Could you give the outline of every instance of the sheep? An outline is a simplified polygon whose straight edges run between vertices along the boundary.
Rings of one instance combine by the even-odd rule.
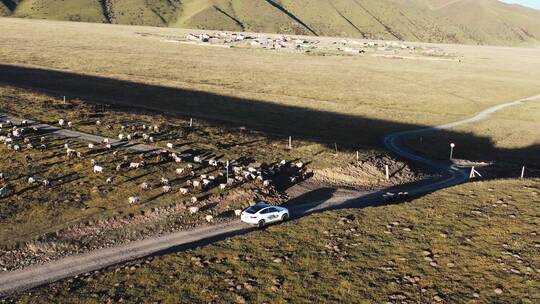
[[[5,187],[1,187],[0,190],[0,197],[4,196],[8,193],[8,189],[7,186],[3,186]]]
[[[129,142],[130,140],[131,142],[132,136],[131,134],[127,134],[126,138]]]
[[[194,196],[191,198],[191,202],[194,203],[196,203],[198,200],[198,198]]]
[[[76,156],[79,158],[83,158],[84,156],[82,152],[76,152]]]
[[[249,167],[248,170],[248,172],[252,173],[256,173],[257,171],[255,168],[251,167]]]
[[[68,128],[72,128],[73,126],[73,124],[70,120],[69,122],[68,120],[67,125]]]
[[[154,143],[154,137],[149,137],[149,141],[150,143]]]
[[[168,193],[171,191],[171,187],[166,185],[162,187],[163,191],[163,192]]]
[[[181,188],[179,189],[180,193],[184,195],[188,193],[188,189],[186,188]]]
[[[169,180],[163,177],[162,176],[161,181],[162,185],[167,186],[165,185],[169,185]]]
[[[96,165],[94,165],[93,170],[94,173],[103,173],[103,167]]]
[[[176,163],[180,163],[182,162],[182,158],[178,156],[174,155],[173,154],[173,158]]]
[[[99,120],[97,120],[96,123],[97,126],[101,126],[102,122]]]
[[[211,166],[216,167],[218,166],[218,162],[215,160],[212,159],[208,161],[208,164]]]
[[[191,206],[193,207],[189,207],[189,210],[190,214],[194,214],[198,212],[199,210],[199,208],[195,206]]]
[[[97,161],[95,159],[91,159],[91,165],[93,166],[97,165]]]
[[[201,185],[202,184],[198,181],[193,181],[193,187],[195,188],[199,188]]]
[[[116,157],[114,158],[118,157],[119,153],[118,151],[113,151],[112,155],[114,156],[112,157]]]
[[[184,168],[177,168],[176,170],[176,174],[180,175],[184,173]]]
[[[149,135],[148,135],[144,133],[142,135],[143,141],[147,142],[149,138]]]
[[[105,147],[107,150],[111,150],[112,148],[111,144],[106,144]]]
[[[24,143],[30,143],[30,139],[25,137],[23,140]]]
[[[0,172],[0,179],[4,179],[5,178],[5,174],[2,172]]]
[[[173,149],[174,147],[175,146],[171,143],[167,143],[166,145],[168,149]]]
[[[40,142],[43,142],[41,143],[45,142],[45,137],[41,137],[40,140]]]
[[[143,182],[140,186],[143,190],[148,190],[150,187],[148,183],[147,182]]]
[[[136,169],[140,167],[141,165],[140,163],[136,162],[131,162],[129,166],[130,168],[134,168]]]
[[[27,181],[28,181],[28,184],[32,185],[36,182],[35,178],[31,177],[29,177]]]
[[[213,222],[213,216],[211,215],[206,215],[205,220],[210,223]]]
[[[201,163],[202,161],[200,157],[196,156],[195,158],[194,156],[194,162],[197,163]]]
[[[122,164],[118,164],[115,169],[117,172],[121,171],[122,167]]]
[[[112,184],[113,182],[113,177],[110,177],[106,179],[106,183],[108,184]]]
[[[129,197],[128,200],[129,204],[135,204],[140,202],[140,198],[138,197]]]
[[[225,190],[227,186],[227,185],[223,183],[219,185],[219,189],[221,190]]]
[[[88,145],[89,150],[90,149],[94,149],[94,144],[90,143]]]
[[[65,122],[65,120],[64,119],[60,119],[58,122],[59,126],[62,127],[64,126]]]
[[[49,186],[50,185],[50,181],[46,179],[45,178],[42,182],[45,187]]]
[[[279,164],[280,166],[284,166],[286,163],[286,161],[285,160],[281,160]]]
[[[205,174],[201,174],[203,175],[200,175],[201,180],[206,179],[207,179],[207,175]]]
[[[271,180],[264,180],[263,183],[263,187],[265,187],[265,188],[270,186],[271,184]]]
[[[28,150],[32,150],[34,147],[32,143],[28,143],[26,146],[26,147]]]
[[[294,165],[298,168],[300,169],[305,165],[301,162],[298,162]]]
[[[107,138],[104,138],[103,141],[104,144],[107,144],[111,141]]]
[[[203,187],[208,187],[211,183],[211,181],[207,179],[203,179],[202,182]]]
[[[16,151],[20,151],[20,149],[21,149],[19,145],[13,145],[13,150]]]
[[[234,210],[234,212],[236,216],[240,216],[242,212],[243,211],[239,209],[235,209],[237,210]]]
[[[120,133],[118,136],[118,139],[122,141],[123,139],[124,141],[124,134]]]

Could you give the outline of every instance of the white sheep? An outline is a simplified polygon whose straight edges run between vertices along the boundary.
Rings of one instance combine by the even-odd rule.
[[[166,185],[167,186],[163,186],[163,188],[162,186],[163,192],[168,193],[171,191],[171,187]]]
[[[169,180],[163,177],[162,176],[161,181],[162,185],[167,186],[165,185],[169,185]]]
[[[221,190],[225,190],[227,186],[227,185],[223,183],[219,185],[219,189]]]
[[[213,216],[211,215],[206,215],[205,220],[210,223],[213,222]]]
[[[130,205],[131,204],[135,204],[140,202],[140,198],[138,197],[129,197],[128,201]]]
[[[191,206],[193,207],[189,207],[189,210],[190,214],[194,214],[198,212],[199,210],[199,208],[195,206]]]
[[[192,204],[193,203],[196,203],[198,201],[197,197],[193,196],[191,199]]]
[[[183,174],[185,169],[183,168],[177,168],[176,171],[176,173],[180,175]]]
[[[91,159],[91,165],[93,166],[97,165],[97,161],[95,159]]]
[[[118,139],[122,141],[124,138],[124,134],[120,133],[118,136]]]
[[[13,145],[13,150],[16,151],[20,151],[20,149],[21,149],[19,145]]]
[[[70,129],[73,125],[73,124],[70,120],[67,124],[67,125]]]
[[[167,143],[166,145],[168,149],[173,149],[174,147],[175,146],[171,143]]]
[[[28,184],[32,185],[36,182],[35,178],[31,177],[29,177],[28,180]]]
[[[243,211],[239,209],[235,209],[237,210],[234,210],[234,212],[236,216],[240,216],[242,212]]]
[[[263,183],[263,187],[268,187],[270,186],[272,181],[270,180],[264,180]]]
[[[140,187],[144,190],[150,189],[148,188],[150,187],[148,183],[144,182],[143,182]]]
[[[45,178],[42,182],[45,187],[49,186],[50,185],[50,181],[46,179]]]
[[[90,149],[94,149],[94,144],[90,143],[88,145],[89,150]]]
[[[112,184],[113,182],[113,177],[110,177],[106,179],[106,183],[108,184]]]
[[[131,168],[135,168],[136,169],[140,167],[141,165],[140,163],[136,162],[131,162],[129,167]]]
[[[96,165],[94,165],[93,170],[94,173],[103,173],[103,167]]]
[[[65,120],[64,119],[60,119],[58,122],[59,126],[63,127],[65,123]]]
[[[180,193],[184,195],[188,193],[188,189],[186,188],[181,188],[179,189]]]
[[[203,179],[202,182],[203,187],[206,187],[210,185],[211,183],[211,181],[207,179]]]
[[[196,156],[195,158],[194,156],[194,162],[199,163],[203,162],[202,161],[200,157]]]
[[[198,181],[193,181],[193,183],[192,183],[194,188],[199,188],[201,185],[202,184]]]

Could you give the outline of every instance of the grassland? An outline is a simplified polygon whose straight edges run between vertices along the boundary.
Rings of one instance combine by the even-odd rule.
[[[186,0],[182,1],[148,0],[95,1],[83,0],[62,1],[58,0],[27,0],[21,1],[1,0],[0,5],[10,6],[0,11],[5,15],[28,18],[138,25],[207,29],[350,37],[378,39],[393,39],[413,41],[504,45],[527,44],[538,42],[540,36],[539,11],[506,4],[492,0],[463,1],[441,0],[386,1],[368,0],[336,0],[332,1],[318,0],[202,0]]]
[[[540,299],[540,243],[538,237],[540,221],[540,180],[500,180],[490,182],[472,183],[444,190],[407,203],[386,206],[326,212],[223,241],[190,251],[164,255],[137,261],[56,283],[33,291],[17,299],[18,303],[47,302],[85,303],[124,302],[197,303],[241,302],[302,303],[315,302],[364,303],[537,303]]]
[[[0,145],[0,151],[4,156],[0,161],[0,171],[3,175],[0,186],[9,190],[0,197],[0,268],[12,269],[60,257],[70,252],[76,252],[181,229],[187,229],[205,222],[205,215],[213,215],[217,221],[233,219],[234,209],[242,209],[252,202],[260,199],[283,204],[288,198],[286,190],[294,184],[287,180],[287,174],[274,179],[273,187],[264,190],[260,182],[241,183],[224,191],[217,188],[218,184],[224,182],[224,169],[192,163],[196,178],[204,174],[219,178],[210,189],[198,190],[188,185],[190,168],[187,163],[161,162],[147,155],[147,165],[141,169],[125,169],[115,173],[115,167],[122,162],[139,162],[142,153],[120,148],[116,156],[101,148],[89,149],[85,140],[68,139],[53,134],[45,135],[45,141],[41,143],[40,134],[29,137],[36,148],[43,143],[48,147],[44,151],[24,149],[23,153],[9,150],[6,145]],[[262,163],[270,164],[281,160],[304,161],[316,176],[315,182],[338,187],[343,186],[366,190],[411,181],[417,177],[403,162],[377,157],[380,151],[363,149],[360,154],[360,162],[355,162],[355,155],[346,151],[335,152],[334,148],[317,142],[293,140],[293,149],[287,149],[287,138],[261,133],[245,128],[195,119],[193,127],[189,127],[189,119],[172,118],[154,113],[123,108],[97,105],[90,100],[68,100],[66,104],[59,98],[30,90],[4,86],[0,88],[0,111],[15,114],[21,117],[55,125],[61,119],[72,122],[75,130],[116,139],[122,125],[131,132],[133,127],[140,131],[142,125],[160,125],[161,131],[155,137],[155,147],[165,148],[167,143],[173,143],[179,151],[223,161],[234,161],[237,165],[259,167]],[[82,159],[66,159],[64,146],[67,142],[72,148],[87,155]],[[92,173],[91,158],[106,168],[103,175]],[[163,176],[171,181],[172,191],[164,194],[160,182]],[[389,182],[384,180],[384,164],[389,164],[394,175]],[[142,199],[139,204],[130,204],[127,199],[136,195]],[[189,206],[198,206],[202,212],[195,214],[188,213]],[[179,193],[179,187],[189,188],[190,192],[186,194]],[[30,177],[36,178],[37,184],[31,185],[26,181]],[[143,143],[142,138],[134,138],[130,144]],[[185,168],[185,173],[177,175],[176,168]],[[141,189],[141,183],[148,183],[150,190]],[[200,198],[197,203],[190,202],[192,195]],[[41,185],[41,180],[49,180],[50,186]],[[111,184],[105,183],[108,177],[114,178]],[[102,126],[95,125],[98,119]]]
[[[98,102],[149,108],[166,112],[171,115],[205,117],[295,138],[316,138],[352,151],[380,146],[382,136],[394,131],[438,124],[463,118],[489,106],[537,94],[540,83],[540,53],[537,48],[518,48],[433,45],[459,57],[461,62],[402,60],[365,56],[312,56],[305,54],[246,49],[226,49],[169,43],[160,38],[184,36],[188,31],[177,29],[119,26],[10,19],[0,19],[3,30],[0,34],[0,57],[3,64],[0,82],[20,86],[24,86],[70,98],[85,98]],[[461,137],[478,146],[483,145],[482,151],[499,151],[494,141],[507,135],[506,129],[523,135],[508,138],[503,149],[519,153],[537,137],[533,121],[527,125],[496,118],[491,124],[501,126],[488,132],[472,132],[463,130],[441,134],[441,146],[447,146],[447,138]],[[538,108],[530,107],[529,120],[538,114]],[[321,38],[321,43],[331,44],[337,39]]]

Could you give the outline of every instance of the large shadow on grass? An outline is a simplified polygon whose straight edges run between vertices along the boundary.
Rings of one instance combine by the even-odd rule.
[[[323,111],[285,105],[259,100],[244,99],[230,96],[224,96],[206,92],[148,84],[68,72],[0,64],[0,83],[8,84],[16,87],[27,88],[48,94],[55,98],[61,98],[64,94],[70,98],[79,98],[94,103],[109,104],[129,112],[150,111],[183,118],[196,117],[203,118],[220,125],[245,126],[255,130],[265,132],[271,136],[281,136],[284,140],[289,136],[299,139],[313,140],[330,145],[337,143],[341,150],[352,152],[365,149],[383,149],[382,140],[383,136],[398,131],[422,128],[426,126]],[[540,143],[519,149],[507,149],[497,147],[490,138],[477,136],[467,133],[446,130],[435,133],[440,142],[432,139],[429,144],[428,150],[436,151],[435,156],[441,159],[447,158],[449,140],[457,141],[458,147],[467,146],[466,150],[479,152],[466,155],[473,161],[501,160],[515,165],[515,175],[519,176],[518,165],[528,165],[533,173],[540,165]]]

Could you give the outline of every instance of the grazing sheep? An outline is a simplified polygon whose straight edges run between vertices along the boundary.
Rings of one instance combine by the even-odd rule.
[[[4,179],[5,177],[4,173],[2,172],[0,172],[0,179]]]
[[[132,138],[132,135],[131,134],[127,134],[126,137],[126,138],[129,142]]]
[[[199,163],[203,162],[202,161],[200,157],[196,156],[195,158],[194,156],[194,162]]]
[[[194,206],[190,207],[189,206],[189,210],[190,214],[194,214],[198,212],[199,210],[199,208]]]
[[[165,193],[169,193],[171,191],[171,187],[166,185],[167,186],[163,186],[162,188]]]
[[[175,146],[171,143],[167,143],[166,145],[168,149],[173,149],[174,147]]]
[[[216,167],[218,166],[218,162],[215,160],[212,159],[208,161],[208,164],[211,166]]]
[[[287,161],[284,160],[280,161],[279,165],[282,166],[283,166],[287,163],[285,162]]]
[[[28,125],[28,121],[26,120],[22,120],[21,125],[25,126]]]
[[[162,185],[167,186],[165,185],[169,185],[169,180],[163,177],[162,176],[161,181]]]
[[[131,162],[129,166],[130,168],[134,168],[136,169],[140,167],[141,165],[140,163],[136,162]]]
[[[106,144],[105,148],[108,150],[111,150],[112,148],[111,144]]]
[[[188,189],[186,188],[181,188],[179,189],[180,193],[184,195],[188,193]]]
[[[140,198],[138,197],[129,197],[128,200],[129,204],[135,204],[140,202]]]
[[[107,138],[104,138],[103,141],[104,144],[107,144],[111,141]]]
[[[192,204],[193,203],[196,203],[198,201],[197,197],[193,196],[191,199]]]
[[[20,149],[21,149],[19,145],[13,145],[13,150],[16,151],[20,151]]]
[[[205,220],[210,223],[213,222],[213,216],[211,215],[206,215]]]
[[[45,187],[49,186],[50,185],[50,181],[46,179],[45,178],[42,182]]]
[[[30,139],[25,137],[23,140],[24,143],[30,143]]]
[[[240,216],[242,212],[243,211],[239,209],[235,209],[237,210],[234,210],[234,212],[236,216]]]
[[[94,164],[93,171],[95,173],[103,173],[103,167],[95,165]]]
[[[59,126],[63,127],[65,123],[64,119],[60,119],[58,122]]]
[[[202,184],[198,181],[193,181],[193,187],[195,188],[199,188],[201,185]]]
[[[265,187],[265,188],[270,186],[271,184],[271,180],[264,180],[263,183],[263,187]]]
[[[97,165],[97,161],[95,159],[91,159],[91,165],[93,166]]]
[[[94,149],[94,144],[90,143],[89,145],[88,143],[88,148],[90,149]]]
[[[294,165],[298,168],[300,169],[305,165],[301,162],[298,162]]]
[[[117,172],[121,171],[122,167],[122,164],[118,164],[115,169]]]
[[[70,129],[73,125],[73,124],[70,120],[67,124],[67,125]]]
[[[184,168],[177,168],[176,171],[176,173],[180,175],[184,173]]]
[[[112,155],[115,157],[118,157],[119,153],[118,151],[113,151]]]
[[[102,122],[99,120],[97,120],[96,123],[97,126],[101,126]]]
[[[219,189],[221,190],[225,190],[227,186],[227,185],[223,183],[219,185]]]
[[[40,142],[45,142],[45,137],[41,137],[40,140]]]
[[[123,135],[122,133],[118,135],[118,139],[122,141],[123,139],[124,141],[124,133]]]
[[[83,158],[83,153],[81,152],[76,152],[76,156],[79,158]]]
[[[34,148],[33,144],[29,143],[26,145],[26,147],[28,150],[32,150]]]
[[[211,183],[211,181],[207,179],[203,179],[202,182],[203,187],[208,187]]]
[[[106,179],[106,183],[108,184],[112,184],[113,182],[113,177],[110,177]]]
[[[29,177],[28,180],[28,184],[32,185],[36,182],[35,178],[31,177]]]
[[[150,143],[154,143],[154,138],[153,137],[149,137],[149,141]]]
[[[143,190],[148,190],[150,187],[148,183],[147,182],[143,182],[140,186]]]

